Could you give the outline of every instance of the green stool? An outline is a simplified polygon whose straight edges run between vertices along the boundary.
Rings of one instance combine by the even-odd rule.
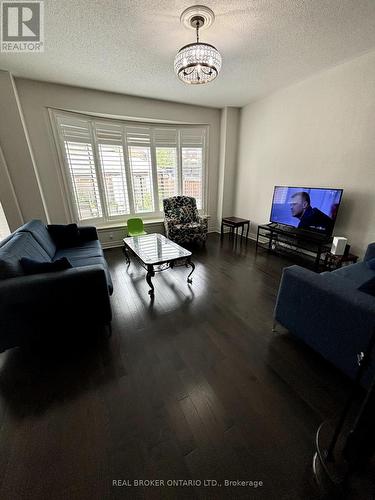
[[[144,227],[143,220],[140,218],[134,218],[132,219],[128,219],[127,224],[127,228],[128,236],[133,237],[148,234],[144,231]]]

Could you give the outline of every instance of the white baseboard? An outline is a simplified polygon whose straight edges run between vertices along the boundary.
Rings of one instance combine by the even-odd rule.
[[[107,249],[116,248],[122,247],[124,244],[122,240],[110,240],[112,241],[102,242],[101,241],[101,245],[103,249]],[[217,231],[209,231],[208,234],[217,233]]]
[[[104,249],[108,249],[122,247],[124,244],[122,240],[120,241],[115,241],[105,242],[101,243],[102,248]]]
[[[257,237],[257,234],[249,232],[247,239],[254,241],[256,241]],[[231,231],[229,230],[224,228],[224,233],[227,234]],[[220,235],[221,233],[220,229],[215,231],[211,231],[211,232],[215,232]],[[245,234],[243,237],[246,238]],[[239,235],[240,237],[240,234]]]

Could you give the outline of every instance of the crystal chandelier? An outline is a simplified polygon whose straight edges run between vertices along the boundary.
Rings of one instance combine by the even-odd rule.
[[[214,16],[213,12],[206,7],[201,6],[197,6],[186,9],[181,16],[181,20],[187,25],[188,24],[196,30],[196,42],[188,44],[181,48],[175,57],[174,64],[174,70],[179,79],[188,84],[202,84],[207,83],[215,79],[219,74],[222,64],[222,57],[216,48],[212,45],[205,43],[199,42],[199,29],[203,27],[209,20],[209,24],[213,23]],[[198,14],[194,15],[195,10],[198,9]]]

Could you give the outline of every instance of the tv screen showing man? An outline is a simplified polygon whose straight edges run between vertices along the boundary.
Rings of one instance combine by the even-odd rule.
[[[339,204],[340,204],[342,193],[342,189],[304,188],[280,186],[275,186],[271,215],[271,221],[296,227],[301,229],[314,231],[328,235],[332,234]]]
[[[317,208],[311,207],[311,201],[310,196],[305,190],[292,195],[290,203],[292,216],[299,219],[298,228],[314,230],[328,234],[332,233],[333,225],[333,220],[327,215]]]

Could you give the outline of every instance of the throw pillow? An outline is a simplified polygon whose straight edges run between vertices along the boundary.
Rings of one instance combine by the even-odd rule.
[[[370,259],[371,260],[366,261],[366,265],[372,270],[375,270],[375,258],[374,258]]]
[[[60,225],[54,224],[56,225],[48,225],[47,227],[50,234],[54,242],[58,248],[68,248],[78,246],[80,242],[80,234],[78,229],[77,224]]]
[[[42,262],[27,258],[20,258],[20,263],[26,275],[30,275],[42,273],[47,273],[60,271],[72,268],[72,266],[69,261],[66,257],[61,258],[53,262]]]
[[[23,275],[22,274],[22,269],[19,265],[17,261],[12,261],[4,260],[0,259],[0,280],[3,279],[7,279],[19,276]]]
[[[358,289],[359,290],[370,295],[375,296],[375,277],[372,278],[360,286]]]

